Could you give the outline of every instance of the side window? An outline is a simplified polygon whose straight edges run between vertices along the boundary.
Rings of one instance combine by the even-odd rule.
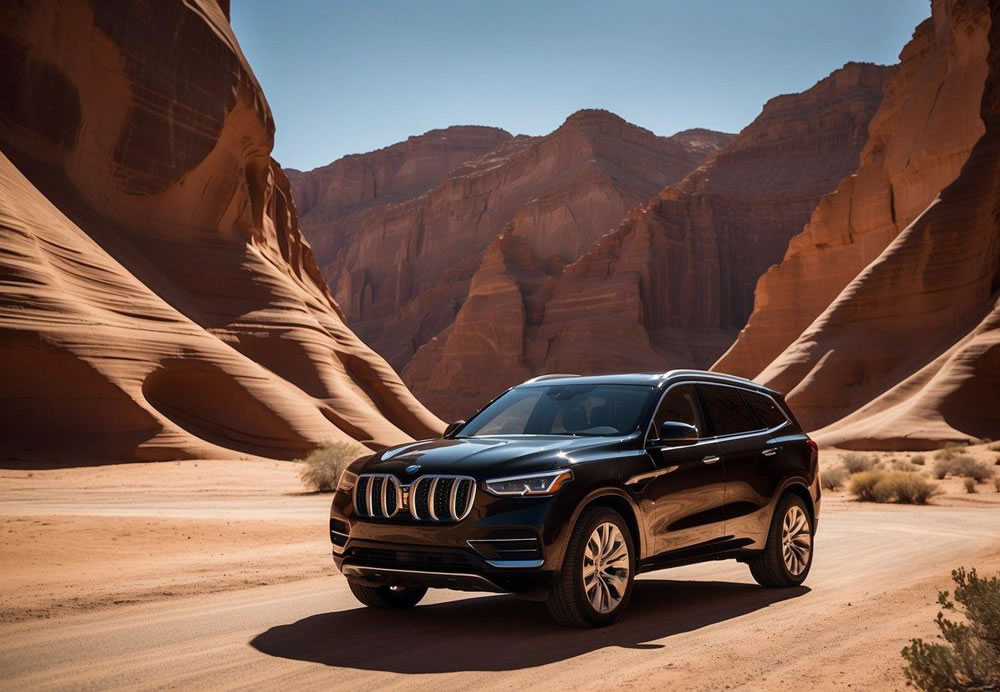
[[[740,390],[732,387],[725,386],[699,385],[710,417],[713,421],[716,435],[726,435],[751,431],[760,429],[740,395]]]
[[[771,398],[760,394],[744,391],[743,396],[755,416],[761,425],[756,426],[769,429],[779,426],[787,420],[785,415]]]
[[[706,434],[706,429],[702,415],[697,393],[693,385],[683,384],[672,387],[664,397],[653,419],[653,429],[650,437],[657,437],[659,429],[663,422],[669,421],[686,423],[695,426],[700,438]]]

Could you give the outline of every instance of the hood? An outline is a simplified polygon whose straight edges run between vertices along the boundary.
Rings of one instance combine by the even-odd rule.
[[[571,466],[575,463],[606,457],[624,448],[640,434],[635,433],[624,437],[503,436],[424,440],[393,447],[371,457],[351,469],[360,473],[392,473],[405,481],[430,473],[469,475],[478,479],[535,472]],[[405,472],[410,465],[419,465],[419,469],[411,473]]]

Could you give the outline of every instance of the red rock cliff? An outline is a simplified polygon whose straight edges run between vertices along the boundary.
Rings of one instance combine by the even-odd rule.
[[[329,439],[356,439],[376,447],[430,434],[442,425],[415,400],[389,366],[348,330],[300,233],[287,179],[270,157],[274,128],[270,110],[219,5],[208,0],[184,2],[50,1],[5,4],[0,11],[0,142],[5,156],[0,157],[0,382],[0,438],[7,457],[54,459],[66,463],[235,455],[242,452],[289,458]]]

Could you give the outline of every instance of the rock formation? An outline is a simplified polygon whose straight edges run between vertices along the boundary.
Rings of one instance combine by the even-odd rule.
[[[442,424],[414,399],[391,368],[348,329],[301,234],[287,180],[270,156],[275,128],[268,105],[231,31],[225,3],[197,0],[184,3],[42,0],[3,5],[0,15],[0,227],[0,453],[4,458],[65,464],[252,454],[289,458],[325,441],[354,439],[376,447],[434,433]]]
[[[760,284],[765,290],[744,339],[723,362],[752,362],[757,344],[771,345],[755,336],[788,319],[787,311],[768,307],[777,291],[803,296],[809,309],[824,295],[835,292],[829,303],[756,379],[788,392],[788,400],[807,428],[827,426],[816,435],[821,442],[852,447],[928,448],[946,441],[1000,435],[1000,137],[1000,31],[997,8],[982,0],[934,1],[932,19],[918,27],[889,90],[889,105],[873,127],[871,146],[866,147],[865,168],[822,205],[807,230],[793,242],[783,266]],[[839,292],[818,284],[839,279],[839,274],[808,270],[837,262],[858,268],[858,272]]]
[[[716,364],[715,369],[754,378],[832,302],[844,287],[935,199],[939,192],[956,177],[983,130],[979,107],[986,67],[986,29],[982,18],[966,13],[952,31],[943,26],[949,6],[938,3],[935,17],[918,26],[911,42],[901,51],[900,62],[886,86],[884,99],[869,128],[870,136],[862,152],[856,175],[849,176],[817,206],[804,230],[790,241],[782,262],[770,268],[758,281],[752,315],[734,345]]]
[[[699,129],[661,138],[606,111],[587,110],[571,115],[559,129],[544,137],[517,137],[505,141],[491,152],[457,167],[432,190],[402,203],[380,205],[327,222],[306,223],[303,228],[316,249],[320,264],[353,329],[398,369],[406,365],[418,348],[448,329],[468,295],[472,276],[480,265],[485,251],[508,223],[532,253],[564,263],[575,259],[631,208],[699,165],[730,136]]]
[[[801,229],[819,199],[855,168],[869,121],[879,104],[888,68],[867,64],[848,64],[803,93],[776,97],[765,105],[760,116],[698,169],[642,207],[634,208],[615,230],[598,239],[581,257],[562,269],[566,256],[539,239],[540,230],[518,214],[482,259],[456,320],[418,352],[403,370],[404,380],[431,409],[446,419],[466,415],[492,394],[535,373],[652,370],[691,366],[708,367],[729,344],[750,313],[755,280],[771,264],[780,260],[789,238]]]

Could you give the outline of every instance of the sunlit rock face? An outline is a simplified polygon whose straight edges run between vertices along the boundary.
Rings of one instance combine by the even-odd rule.
[[[209,0],[178,2],[48,1],[4,4],[0,11],[0,141],[4,155],[0,161],[0,382],[0,435],[7,456],[72,463],[254,454],[295,457],[326,440],[355,439],[376,447],[434,433],[442,424],[416,401],[389,366],[350,332],[300,231],[287,179],[270,157],[275,127],[267,102],[234,37],[225,8]]]
[[[901,104],[895,123],[873,132],[873,140],[886,142],[888,153],[879,176],[891,192],[858,194],[866,189],[860,172],[846,196],[868,201],[867,213],[883,220],[882,237],[857,233],[852,226],[826,221],[812,224],[797,244],[799,255],[825,253],[815,245],[825,236],[834,244],[848,245],[848,235],[875,246],[866,251],[873,256],[788,346],[762,371],[757,379],[789,392],[788,399],[808,428],[824,427],[816,436],[823,442],[858,448],[872,447],[925,448],[947,441],[1000,436],[1000,229],[997,222],[1000,199],[1000,98],[1000,32],[996,9],[985,2],[934,2],[932,19],[920,26],[904,52],[894,100]],[[836,256],[852,257],[850,248],[817,261],[830,264]],[[921,117],[902,118],[919,105]]]

